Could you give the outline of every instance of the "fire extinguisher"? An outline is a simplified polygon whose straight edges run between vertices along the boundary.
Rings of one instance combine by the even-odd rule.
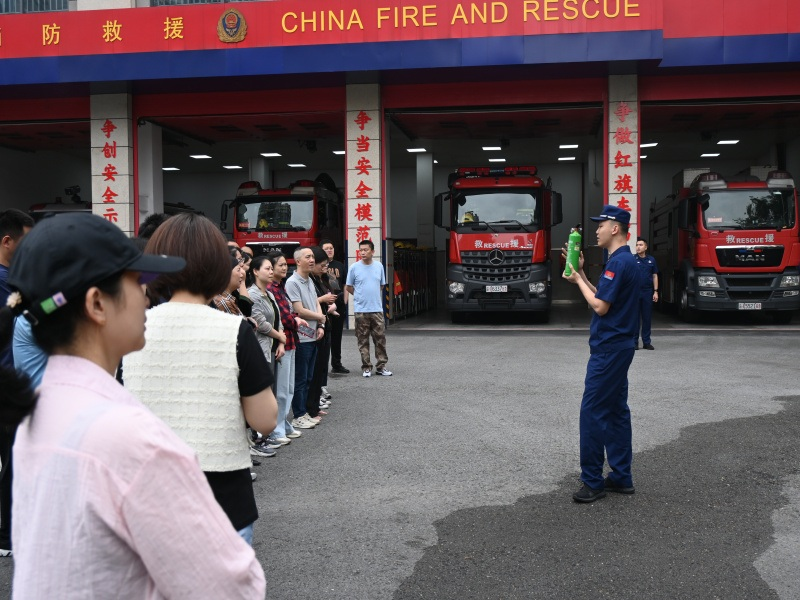
[[[568,240],[567,255],[565,269],[565,275],[570,276],[574,270],[576,273],[579,269],[579,262],[581,250],[582,237],[581,230],[581,223],[572,228]]]

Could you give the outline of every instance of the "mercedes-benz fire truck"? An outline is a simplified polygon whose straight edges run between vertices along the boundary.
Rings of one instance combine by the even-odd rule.
[[[450,175],[448,183],[449,190],[435,197],[434,223],[450,232],[447,248],[446,287],[446,305],[455,323],[468,312],[491,311],[538,311],[543,320],[548,319],[552,296],[550,248],[551,227],[562,221],[562,196],[536,176],[537,167],[509,167],[501,168],[477,167],[459,169]]]
[[[683,320],[693,321],[700,311],[768,311],[777,322],[790,322],[793,312],[800,307],[800,241],[798,237],[798,196],[792,176],[786,171],[751,167],[748,174],[727,178],[707,169],[688,169],[680,172],[673,178],[673,193],[652,206],[650,212],[651,252],[658,264],[660,272],[661,301],[675,306]]]
[[[258,182],[250,181],[240,184],[235,199],[223,201],[221,213],[221,229],[226,229],[230,209],[233,213],[232,224],[233,239],[241,247],[246,245],[252,248],[255,256],[266,254],[275,249],[282,251],[290,265],[294,264],[293,251],[302,246],[317,246],[322,239],[332,239],[337,252],[342,251],[343,228],[343,200],[329,176],[322,174],[314,181],[304,180],[298,181],[283,189],[262,189]]]

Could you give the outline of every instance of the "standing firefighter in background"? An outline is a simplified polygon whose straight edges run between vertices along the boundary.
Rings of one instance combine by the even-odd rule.
[[[581,254],[578,272],[573,272],[564,278],[577,285],[594,312],[590,327],[590,358],[588,363],[580,415],[580,458],[582,487],[572,495],[575,501],[586,503],[605,497],[607,491],[629,494],[635,493],[631,473],[632,451],[632,433],[630,413],[628,405],[628,370],[634,355],[634,341],[639,322],[640,275],[636,260],[626,243],[630,214],[619,207],[606,205],[598,217],[591,217],[592,221],[598,222],[597,237],[598,246],[608,251],[609,258],[596,287],[589,282],[583,270],[583,258]],[[604,453],[612,471],[603,479]]]
[[[653,303],[658,302],[658,268],[655,259],[651,256],[646,254],[648,247],[647,240],[638,236],[636,244],[636,257],[642,279],[640,290],[641,335],[644,349],[654,350],[651,341],[651,320]],[[635,335],[636,346],[638,350],[638,342],[639,326]]]

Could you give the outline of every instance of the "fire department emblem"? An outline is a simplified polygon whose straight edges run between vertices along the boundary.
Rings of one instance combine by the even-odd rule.
[[[247,32],[247,25],[244,16],[238,10],[232,9],[227,9],[221,16],[218,22],[217,31],[220,41],[227,43],[235,43],[243,41]]]

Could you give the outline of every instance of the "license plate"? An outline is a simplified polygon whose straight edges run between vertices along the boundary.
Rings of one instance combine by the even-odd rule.
[[[508,285],[486,285],[486,293],[500,293],[508,291]]]
[[[762,303],[749,303],[740,302],[738,305],[738,310],[762,310]]]

